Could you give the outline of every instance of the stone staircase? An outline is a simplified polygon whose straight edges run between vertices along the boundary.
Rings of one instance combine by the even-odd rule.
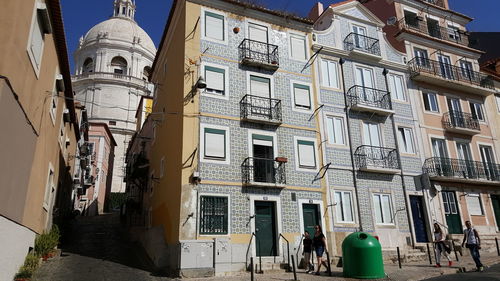
[[[425,247],[417,247],[414,249],[400,249],[401,262],[404,263],[410,262],[414,262],[428,260],[428,255]],[[390,263],[391,262],[397,264],[398,262],[397,250],[383,250],[383,256],[384,262]]]
[[[286,272],[288,265],[289,264],[285,263],[262,261],[262,269],[260,267],[258,257],[257,259],[253,261],[255,262],[254,269],[255,272],[258,273],[262,270],[264,274],[269,273],[281,273]]]

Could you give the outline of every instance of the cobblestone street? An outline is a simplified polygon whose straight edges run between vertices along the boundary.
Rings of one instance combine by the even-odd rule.
[[[142,249],[138,244],[130,242],[126,231],[121,225],[116,213],[91,217],[78,217],[73,223],[68,237],[62,246],[62,255],[43,263],[32,280],[41,281],[110,281],[175,280],[165,277],[155,276],[153,266]],[[453,267],[434,268],[426,262],[403,264],[403,268],[399,269],[396,265],[386,265],[387,280],[421,280],[444,276],[440,278],[431,280],[458,280],[458,278],[465,280],[500,280],[498,276],[499,266],[492,266],[500,261],[500,257],[492,254],[483,254],[484,263],[491,266],[483,274],[479,273],[471,273],[454,275],[460,267],[464,267],[470,272],[473,268],[472,260],[468,254],[461,258],[459,263],[455,263]],[[324,273],[320,276],[306,274],[300,269],[297,273],[298,280],[352,280],[342,278],[342,268],[332,267],[332,278]],[[194,279],[190,281],[206,281],[213,280],[236,281],[250,280],[250,274],[246,271],[229,276]],[[276,273],[256,274],[254,279],[259,281],[270,280],[293,280],[293,273]]]

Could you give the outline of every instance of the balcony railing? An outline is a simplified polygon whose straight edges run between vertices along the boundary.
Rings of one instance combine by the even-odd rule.
[[[250,95],[245,95],[240,102],[240,113],[241,119],[246,120],[262,122],[267,123],[280,124],[282,121],[282,115],[281,100],[262,97],[258,96]]]
[[[270,69],[275,69],[279,68],[279,59],[278,46],[254,40],[248,39],[244,39],[239,46],[239,54],[240,62],[244,64],[259,66]]]
[[[420,0],[420,1],[432,4],[440,7],[445,8],[444,1],[442,0]]]
[[[392,106],[390,94],[389,92],[372,88],[355,85],[350,88],[347,93],[348,103],[350,107],[362,106],[366,106],[388,111],[392,110]]]
[[[241,166],[242,172],[242,181],[244,185],[270,185],[274,186],[286,184],[285,162],[279,162],[273,159],[257,158],[253,157],[249,157],[244,160]]]
[[[380,50],[379,39],[373,38],[363,35],[352,32],[344,38],[344,46],[345,50],[350,51],[356,50],[367,53],[377,56],[381,56]]]
[[[420,17],[406,17],[399,20],[399,28],[417,32],[442,40],[459,44],[465,46],[469,46],[469,36],[467,31],[462,30],[454,28],[444,27],[437,25],[429,25],[427,21]]]
[[[459,111],[450,111],[443,114],[443,126],[447,129],[460,129],[473,130],[480,131],[480,127],[479,120],[472,115],[472,114]]]
[[[431,177],[436,177],[455,178],[473,180],[500,181],[500,165],[493,163],[447,158],[433,157],[427,159],[424,163],[423,172]]]
[[[434,75],[444,79],[462,82],[485,88],[490,89],[494,89],[494,84],[492,79],[488,76],[475,71],[445,63],[437,61],[424,58],[416,57],[409,61],[407,64],[413,77],[422,73],[426,73]]]
[[[396,170],[400,169],[399,160],[399,156],[396,149],[392,148],[379,147],[366,145],[362,145],[357,148],[354,154],[356,167],[359,169],[366,169],[371,168]]]
[[[126,82],[135,84],[142,88],[143,88],[151,92],[153,89],[153,84],[145,80],[136,77],[123,74],[114,73],[108,72],[88,72],[90,73],[85,73],[78,75],[72,76],[72,81],[84,79],[105,79],[118,80]]]

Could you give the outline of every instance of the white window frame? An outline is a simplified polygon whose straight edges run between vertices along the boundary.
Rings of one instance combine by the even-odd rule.
[[[278,143],[277,134],[274,132],[265,131],[261,130],[249,129],[248,132],[248,153],[249,157],[254,157],[253,152],[253,135],[257,135],[268,136],[273,138],[273,153],[275,158],[279,157],[278,152]]]
[[[200,93],[204,96],[226,100],[229,100],[229,67],[227,66],[216,64],[204,62],[202,65],[201,70],[202,75],[205,79],[206,82],[207,80],[205,76],[206,71],[205,67],[207,66],[209,67],[218,68],[224,70],[224,95],[222,95],[214,93],[210,93],[205,90],[207,89],[203,89]]]
[[[271,98],[274,98],[274,79],[273,75],[262,74],[262,73],[250,71],[246,71],[247,91],[248,94],[251,94],[251,76],[255,76],[269,79],[270,83],[270,94]]]
[[[400,129],[403,129],[404,131],[408,131],[410,132],[411,142],[411,147],[412,151],[407,151],[402,149],[402,147],[407,146],[400,142],[399,144],[400,148],[400,152],[403,154],[410,154],[415,155],[416,153],[416,148],[415,141],[414,132],[413,128],[404,126],[398,126],[397,129],[397,134],[398,141],[403,140],[401,139],[400,138]]]
[[[315,138],[301,137],[294,136],[294,147],[295,151],[294,155],[296,168],[297,171],[309,172],[313,172],[316,173],[319,169],[319,161],[317,149],[317,142]],[[313,142],[313,146],[315,161],[315,167],[308,168],[302,167],[300,165],[299,152],[298,141],[302,141]]]
[[[469,111],[471,105],[474,105],[475,110],[477,111],[477,107],[475,106],[479,106],[480,111],[483,118],[481,119],[479,119],[477,120],[483,123],[486,122],[486,113],[485,111],[482,103],[474,100],[469,100]],[[472,115],[472,111],[471,109],[471,113]]]
[[[37,78],[39,78],[44,51],[45,43],[45,34],[42,29],[43,28],[39,25],[38,16],[38,9],[48,9],[45,3],[40,2],[36,1],[34,6],[34,10],[32,16],[32,21],[31,21],[29,37],[26,50],[32,66],[35,72]],[[40,49],[40,55],[38,65],[37,63],[37,59],[31,50],[31,46],[35,29],[37,26],[40,28],[42,35],[42,43]]]
[[[230,165],[230,130],[228,126],[224,126],[208,124],[200,124],[200,160],[201,162]],[[225,158],[220,160],[212,159],[208,159],[204,157],[205,155],[205,131],[206,127],[208,129],[212,129],[221,130],[225,131]]]
[[[329,59],[322,58],[320,59],[319,68],[321,82],[321,86],[326,88],[339,90],[341,89],[340,80],[340,76],[339,65],[338,61]],[[328,73],[325,75],[328,76],[329,80],[332,78],[330,71],[330,66],[331,64],[335,65],[336,74],[335,76],[337,87],[335,87],[329,84],[325,83],[324,78],[323,80],[324,75],[322,65],[323,61],[327,63]]]
[[[401,86],[403,98],[402,99],[396,96],[394,92],[391,92],[391,97],[393,100],[405,102],[407,101],[407,92],[406,88],[405,77],[403,74],[399,74],[389,73],[389,77],[399,77],[401,80]],[[390,85],[390,79],[388,82],[389,84]],[[394,81],[396,81],[395,79]],[[389,87],[390,90],[390,86]]]
[[[422,100],[423,104],[422,109],[423,107],[424,112],[436,114],[439,114],[440,112],[440,108],[439,99],[437,93],[436,93],[432,91],[423,90],[422,93]],[[429,109],[431,110],[427,110],[425,107],[424,99],[427,97],[425,97],[426,93],[429,97],[429,95],[434,95],[436,99],[437,111],[433,111],[432,108]],[[430,108],[431,106],[431,104],[429,100],[428,100]]]
[[[198,202],[197,207],[198,211],[197,220],[197,232],[200,237],[227,237],[231,235],[231,199],[229,194],[217,193],[203,192],[198,194]],[[202,234],[200,233],[201,223],[200,224],[201,216],[201,198],[202,196],[207,197],[227,197],[228,209],[228,225],[227,234]]]
[[[287,38],[288,44],[288,53],[289,59],[296,61],[305,62],[308,60],[309,56],[309,50],[308,38],[307,34],[303,33],[295,32],[288,32],[288,40]],[[296,58],[292,56],[292,42],[291,44],[292,37],[299,37],[304,38],[305,48],[305,59]]]
[[[58,78],[62,79],[62,77],[59,73],[55,78],[52,92],[51,93],[49,108],[49,114],[51,118],[52,124],[54,127],[56,122],[56,118],[58,107],[58,97],[57,80]]]
[[[52,192],[55,192],[56,187],[55,180],[56,180],[55,175],[55,171],[53,165],[49,161],[49,165],[47,175],[43,205],[43,209],[48,212],[50,208],[52,199]],[[51,172],[53,176],[52,183],[50,178],[51,174]]]
[[[470,216],[485,216],[485,210],[483,202],[481,197],[481,193],[467,193],[465,197],[467,208],[468,212]],[[481,213],[479,214],[475,213],[473,214],[470,207],[469,208],[470,203],[469,203],[471,199],[469,198],[477,198],[479,204],[480,210]]]
[[[372,200],[374,215],[374,220],[376,225],[395,225],[394,218],[394,212],[392,199],[392,195],[389,193],[376,192],[372,193]],[[377,208],[377,206],[375,206],[375,202],[374,197],[376,196],[380,196],[380,202],[383,202],[382,199],[383,196],[388,196],[389,200],[389,205],[391,212],[390,216],[391,218],[391,222],[377,222],[377,216],[376,218],[375,208]],[[384,207],[380,205],[381,209],[381,217],[383,221],[384,219]]]
[[[204,40],[222,44],[227,45],[228,43],[228,29],[227,14],[221,11],[210,9],[203,7],[202,6],[201,13],[201,39]],[[224,40],[219,40],[212,38],[206,36],[205,31],[206,33],[205,24],[205,13],[207,12],[219,15],[224,17],[223,25],[224,23],[223,32]]]
[[[336,223],[345,224],[355,224],[356,222],[356,215],[354,201],[354,195],[352,191],[348,190],[334,190],[334,201],[335,209],[336,211],[338,204],[341,202],[337,202],[335,198],[336,198],[336,193],[340,193],[341,195],[342,205],[340,206],[345,214],[345,205],[343,204],[344,200],[344,196],[345,192],[350,194],[351,206],[351,211],[352,221],[345,220],[345,218],[341,220],[341,219],[338,218],[338,213],[337,211],[334,217]]]
[[[333,114],[329,113],[327,113],[326,112],[324,121],[325,123],[325,135],[328,141],[328,144],[334,146],[340,146],[344,147],[348,145],[347,130],[347,126],[345,117],[342,115]],[[343,144],[333,143],[330,138],[329,131],[329,119],[331,118],[340,118],[342,121],[342,135],[344,143]],[[335,133],[334,130],[333,133]]]
[[[313,97],[313,90],[312,85],[313,84],[298,80],[290,80],[290,91],[292,110],[297,112],[308,113],[312,113],[315,107],[315,105]],[[309,109],[302,107],[297,107],[295,103],[295,97],[294,84],[297,84],[303,86],[307,86],[309,89],[309,101],[311,106],[310,109]]]

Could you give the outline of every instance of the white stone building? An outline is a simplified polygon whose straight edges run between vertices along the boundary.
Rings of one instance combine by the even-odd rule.
[[[152,96],[153,86],[147,80],[156,52],[156,47],[149,36],[134,20],[136,6],[133,0],[115,0],[113,14],[111,18],[96,25],[88,31],[86,35],[81,38],[78,49],[74,52],[75,68],[75,73],[73,77],[73,85],[77,99],[88,109],[88,118],[90,122],[102,122],[107,123],[117,143],[113,168],[113,175],[112,192],[125,192],[125,185],[123,181],[125,170],[125,154],[129,141],[136,129],[135,114],[141,96]]]

